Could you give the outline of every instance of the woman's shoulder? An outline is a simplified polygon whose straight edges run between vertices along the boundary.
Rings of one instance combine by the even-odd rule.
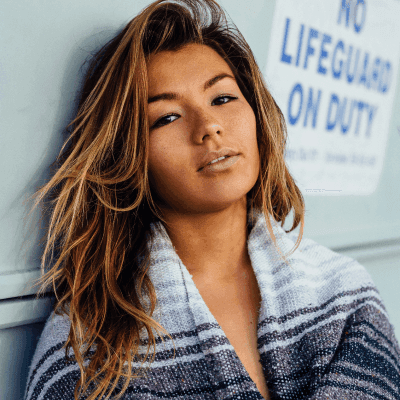
[[[380,313],[388,318],[386,310],[379,292],[370,274],[362,264],[354,259],[334,251],[310,238],[303,237],[297,249],[288,257],[289,265],[283,268],[281,267],[276,275],[276,284],[279,288],[278,296],[283,304],[287,303],[286,297],[292,297],[296,299],[296,308],[307,310],[311,307],[322,311],[333,307],[342,317],[346,318],[363,309],[367,310],[368,318],[372,317],[374,313]],[[293,249],[296,243],[298,234],[289,233],[284,236],[285,251]],[[286,311],[290,311],[290,301]]]
[[[308,237],[302,237],[300,244],[291,257],[291,262],[292,266],[296,265],[302,272],[310,277],[320,278],[324,281],[327,287],[337,287],[337,282],[343,282],[342,288],[349,288],[347,289],[366,287],[376,287],[370,275],[364,266],[355,259],[340,253],[329,248]],[[291,232],[286,234],[287,242],[293,249],[299,234]]]
[[[53,310],[47,319],[37,345],[35,353],[33,358],[32,363],[37,364],[45,357],[50,357],[55,355],[55,354],[62,346],[66,341],[68,337],[71,325],[69,317],[66,314],[58,315]]]
[[[266,292],[274,292],[272,301],[278,301],[281,312],[290,311],[294,307],[302,307],[317,306],[341,297],[349,300],[372,295],[380,301],[377,289],[368,271],[357,260],[332,250],[314,240],[303,235],[298,243],[299,234],[295,231],[287,232],[271,217],[271,222],[276,242],[275,246],[267,229],[266,222],[262,215],[257,215],[256,223],[252,229],[249,244],[249,252],[254,267],[261,279],[261,284]],[[286,299],[296,299],[295,304]],[[287,308],[281,308],[286,304]]]
[[[61,391],[73,392],[75,385],[70,388],[71,384],[77,380],[80,375],[79,367],[76,362],[68,361],[65,356],[65,343],[68,337],[71,325],[69,317],[65,314],[59,315],[53,311],[48,318],[46,322],[38,342],[31,362],[25,393],[25,400],[29,400],[45,394],[49,395],[48,390],[54,391],[56,387]],[[65,398],[70,398],[66,392],[64,392]],[[69,355],[74,354],[71,348]],[[47,398],[59,398],[57,394],[56,396]],[[58,381],[58,384],[53,385],[54,381]]]

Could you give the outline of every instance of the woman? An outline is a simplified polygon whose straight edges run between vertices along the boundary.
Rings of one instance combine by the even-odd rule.
[[[56,262],[42,278],[41,292],[52,282],[56,297],[55,312],[47,322],[32,361],[25,398],[72,399],[84,398],[147,399],[165,398],[222,399],[388,399],[399,398],[399,348],[377,290],[363,266],[302,236],[304,221],[304,199],[284,163],[286,132],[282,114],[268,91],[248,45],[238,31],[227,25],[222,9],[212,0],[181,0],[177,3],[158,0],[147,7],[95,56],[87,74],[69,142],[64,145],[55,176],[38,192],[37,203],[47,196],[53,198],[52,215],[42,266],[43,270],[53,249],[58,251]],[[276,223],[283,222],[293,208],[295,222],[288,233]],[[291,232],[301,223],[299,239]]]

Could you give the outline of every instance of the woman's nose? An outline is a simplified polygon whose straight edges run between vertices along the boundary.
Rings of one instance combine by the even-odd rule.
[[[196,141],[200,141],[202,142],[208,137],[210,140],[213,136],[222,134],[223,132],[222,122],[210,113],[205,112],[201,112],[197,117],[195,123],[194,131],[195,133]]]

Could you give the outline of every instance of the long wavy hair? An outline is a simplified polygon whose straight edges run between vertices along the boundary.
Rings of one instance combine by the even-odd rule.
[[[54,314],[67,314],[72,324],[65,346],[66,359],[70,360],[68,352],[72,348],[81,373],[74,392],[75,399],[89,392],[88,400],[111,396],[120,379],[125,381],[116,399],[120,398],[128,387],[130,380],[141,375],[124,366],[136,360],[148,361],[152,346],[154,350],[150,363],[155,360],[156,340],[153,329],[163,338],[161,332],[172,338],[166,330],[152,318],[157,299],[154,288],[147,274],[150,263],[151,222],[164,220],[150,190],[148,175],[149,129],[147,111],[148,85],[146,64],[150,55],[164,50],[175,51],[188,44],[195,43],[210,46],[229,64],[243,94],[255,113],[257,124],[257,138],[260,155],[260,172],[256,183],[247,196],[251,206],[263,210],[271,238],[279,251],[268,215],[283,225],[292,208],[294,217],[291,231],[301,223],[300,235],[292,252],[299,246],[302,237],[304,224],[304,200],[286,166],[284,157],[287,135],[283,114],[269,92],[250,48],[234,24],[228,22],[222,8],[213,0],[157,0],[145,8],[125,26],[123,30],[96,53],[90,62],[79,98],[77,115],[67,127],[69,135],[52,167],[54,176],[35,192],[33,209],[39,205],[50,216],[41,263],[42,276],[34,286],[40,285],[37,298],[51,287],[55,294]],[[146,331],[148,339],[147,351],[143,358],[138,357],[141,333]],[[150,302],[142,301],[147,296]]]

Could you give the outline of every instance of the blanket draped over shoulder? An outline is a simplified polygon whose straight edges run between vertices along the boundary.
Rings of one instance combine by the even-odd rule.
[[[400,399],[400,349],[380,296],[370,276],[362,265],[350,258],[332,251],[310,239],[303,238],[298,249],[289,257],[290,265],[285,264],[277,252],[268,232],[264,214],[256,210],[247,218],[251,228],[248,240],[248,252],[262,297],[257,330],[260,358],[271,399],[348,399]],[[155,361],[151,364],[146,376],[132,381],[122,399],[259,399],[263,398],[238,357],[233,347],[202,298],[190,274],[178,256],[162,223],[158,221],[150,226],[155,234],[151,247],[151,261],[149,276],[155,288],[158,300],[154,318],[172,335],[176,351],[173,359],[173,342],[165,335],[163,343],[158,337]],[[66,361],[63,346],[69,333],[70,321],[66,316],[58,316],[53,313],[47,321],[39,341],[30,367],[25,396],[26,400],[47,399],[72,400],[74,388],[80,376],[78,364]],[[279,246],[286,255],[293,248],[298,235],[293,232],[288,234],[271,218]],[[143,336],[141,351],[146,352],[147,344]]]

